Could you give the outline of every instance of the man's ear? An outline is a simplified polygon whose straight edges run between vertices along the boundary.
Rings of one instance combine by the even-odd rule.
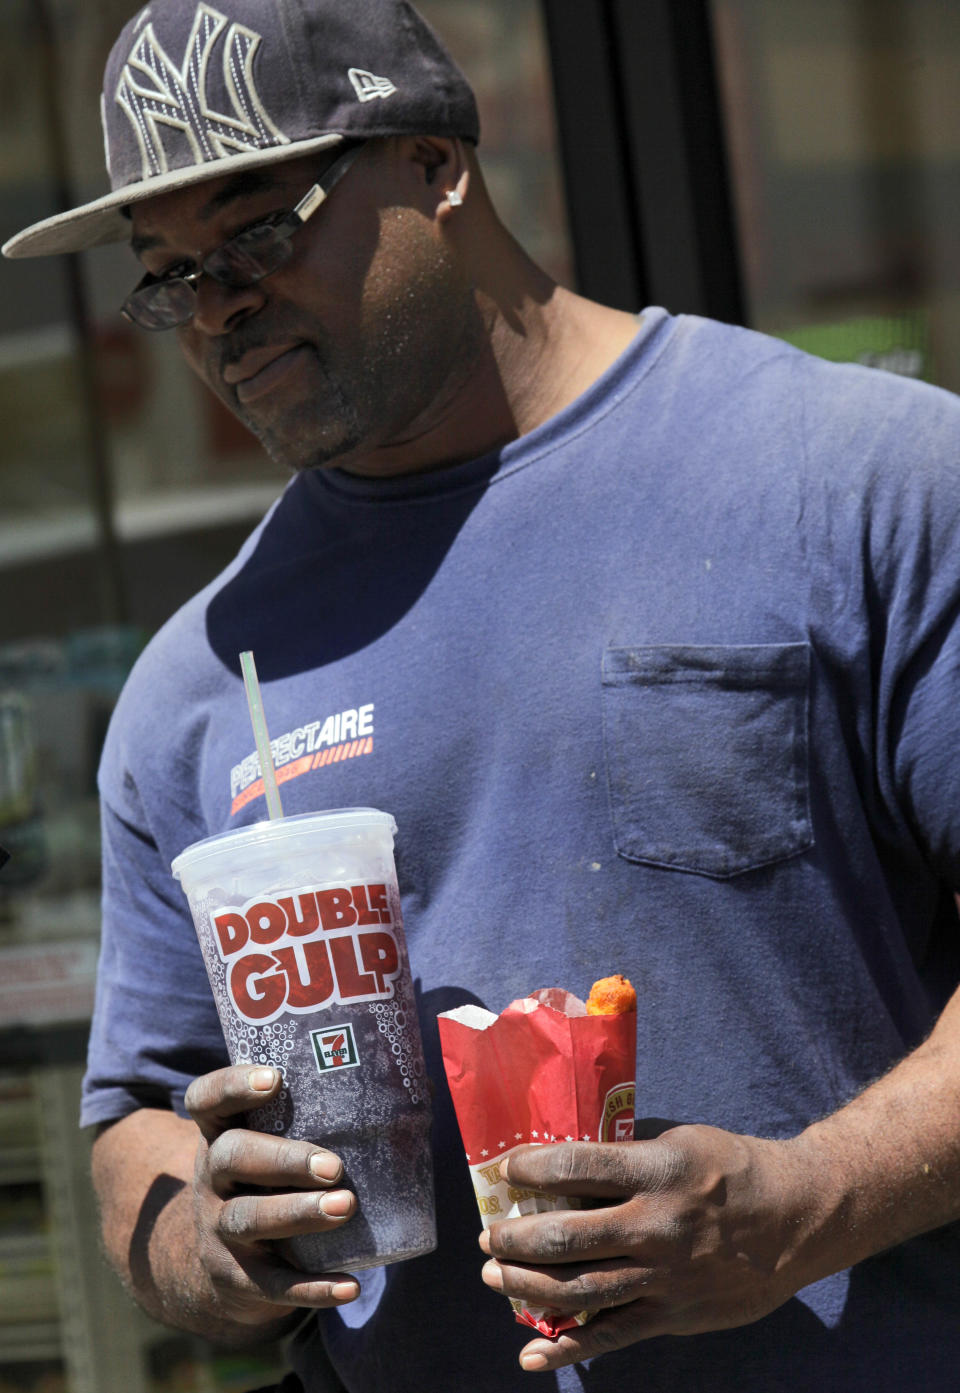
[[[412,160],[422,168],[424,182],[436,192],[437,200],[436,208],[437,216],[444,219],[464,202],[468,181],[468,172],[462,144],[458,139],[418,137],[413,141]]]
[[[415,162],[420,164],[423,169],[426,183],[431,186],[436,183],[438,172],[443,169],[446,162],[442,152],[426,142],[418,140],[415,149]]]

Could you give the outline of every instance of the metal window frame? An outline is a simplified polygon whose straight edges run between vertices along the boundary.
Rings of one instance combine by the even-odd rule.
[[[558,127],[578,288],[590,297],[631,311],[656,302],[675,312],[697,313],[739,324],[747,322],[717,76],[709,0],[541,0],[551,60]]]

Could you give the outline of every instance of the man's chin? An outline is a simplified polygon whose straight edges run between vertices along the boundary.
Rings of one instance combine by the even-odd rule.
[[[338,433],[309,430],[278,431],[249,420],[246,423],[272,460],[293,474],[317,467],[333,467],[354,453],[360,443],[359,434],[344,427]]]

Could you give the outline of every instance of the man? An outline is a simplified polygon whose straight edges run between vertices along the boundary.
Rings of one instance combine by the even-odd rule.
[[[539,1370],[555,1389],[954,1389],[960,1360],[960,960],[954,892],[960,885],[959,405],[949,394],[864,369],[829,366],[754,334],[650,309],[637,320],[555,287],[500,227],[481,180],[470,90],[430,33],[400,0],[156,1],[125,28],[106,68],[104,117],[113,193],[19,235],[5,251],[33,255],[129,236],[147,274],[125,307],[146,328],[175,327],[188,363],[294,474],[283,496],[228,570],[168,624],[141,659],[119,704],[103,759],[105,938],[85,1100],[108,1252],[136,1297],[161,1320],[234,1343],[295,1331],[289,1357],[304,1390],[511,1390]],[[324,764],[284,785],[285,812],[367,804],[395,813],[404,913],[435,1095],[439,1250],[362,1276],[303,1273],[282,1262],[270,1240],[349,1222],[359,1202],[324,1147],[249,1132],[241,1116],[275,1096],[277,1069],[229,1067],[187,909],[168,865],[188,842],[260,818],[237,653],[255,651],[277,750],[321,738],[329,715],[372,706],[371,754]],[[510,1156],[509,1180],[603,1204],[494,1224],[482,1238],[437,1053],[435,1014],[470,999],[495,1008],[544,983],[580,991],[609,971],[627,972],[639,992],[638,1141],[535,1146]],[[523,1337],[504,1296],[595,1316],[558,1340]]]

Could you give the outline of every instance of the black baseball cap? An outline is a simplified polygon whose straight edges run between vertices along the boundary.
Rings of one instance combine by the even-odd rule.
[[[343,141],[397,135],[436,135],[478,142],[479,121],[472,89],[437,36],[407,0],[158,0],[152,0],[126,24],[108,58],[100,104],[111,193],[30,226],[3,245],[3,255],[14,258],[69,252],[130,238],[130,223],[121,211],[130,204],[201,181],[335,147]]]

